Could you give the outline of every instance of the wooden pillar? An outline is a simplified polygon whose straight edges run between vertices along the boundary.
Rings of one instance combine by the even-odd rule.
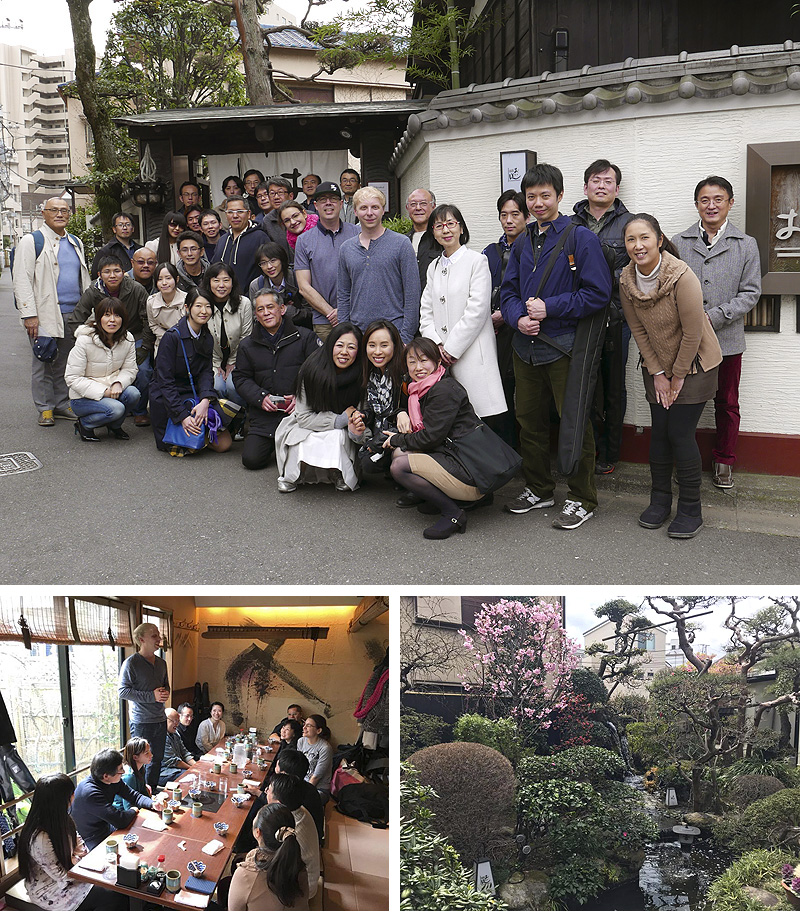
[[[361,136],[361,149],[360,154],[362,173],[362,185],[366,185],[376,182],[389,182],[388,214],[391,216],[402,213],[400,208],[398,182],[388,165],[396,144],[395,135],[387,131],[362,131]]]

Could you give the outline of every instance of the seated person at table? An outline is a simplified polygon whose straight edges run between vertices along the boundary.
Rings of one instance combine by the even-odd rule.
[[[197,743],[196,739],[199,725],[194,718],[194,709],[192,705],[187,702],[179,704],[177,709],[179,716],[179,723],[177,730],[180,735],[185,747],[195,759],[200,758],[204,753]]]
[[[267,790],[267,804],[279,803],[290,810],[295,820],[295,830],[301,852],[301,856],[307,871],[309,899],[313,899],[317,891],[320,873],[320,845],[314,821],[307,809],[302,804],[302,789],[298,779],[289,774],[280,774],[273,777]]]
[[[304,779],[309,770],[309,761],[305,755],[295,749],[285,749],[275,758],[275,774],[289,774],[297,778],[301,785],[302,805],[308,810],[312,817],[316,826],[320,843],[322,842],[324,835],[324,809],[316,787]],[[265,790],[271,780],[267,778],[262,786]]]
[[[75,789],[73,781],[66,774],[56,773],[43,776],[37,781],[27,818],[19,837],[18,854],[18,866],[29,898],[38,909],[50,911],[101,910],[107,909],[128,910],[127,897],[68,878],[68,871],[89,852],[68,811]]]
[[[172,708],[166,708],[165,713],[167,728],[167,732],[159,782],[162,786],[169,782],[174,781],[196,761],[185,746],[177,730],[180,720],[179,712]]]
[[[279,735],[282,728],[290,719],[299,722],[302,726],[303,718],[303,714],[301,705],[297,704],[288,705],[287,712],[287,716],[283,719],[274,727],[273,732]]]
[[[220,701],[215,701],[211,705],[209,718],[201,722],[198,727],[196,741],[198,747],[207,753],[216,747],[224,740],[226,733],[226,727],[222,718],[224,713],[224,706]]]
[[[280,740],[277,747],[273,747],[273,758],[269,766],[267,774],[267,780],[274,775],[277,755],[282,751],[287,749],[297,749],[297,743],[302,734],[302,724],[296,720],[292,719],[284,720],[280,730]],[[272,740],[272,734],[269,739]]]
[[[307,871],[302,859],[300,846],[295,829],[295,820],[290,809],[278,804],[263,806],[253,822],[253,832],[258,845],[235,870],[227,899],[229,911],[308,910]]]
[[[305,754],[309,761],[310,766],[305,779],[317,788],[323,806],[329,801],[330,795],[333,749],[329,741],[331,734],[325,718],[318,714],[314,714],[305,719],[302,736],[297,744],[297,750]]]
[[[162,810],[162,804],[143,794],[137,793],[121,781],[125,772],[121,753],[113,749],[103,749],[92,759],[89,776],[80,781],[76,789],[71,812],[78,831],[89,849],[96,847],[114,830],[127,828],[135,821],[139,808]],[[118,809],[112,804],[116,795],[131,805],[126,809]]]
[[[132,737],[126,744],[122,751],[123,762],[128,768],[121,779],[126,785],[136,792],[146,796],[152,796],[152,789],[145,779],[145,769],[153,760],[152,750],[148,741],[140,737]],[[114,799],[114,807],[121,810],[126,809],[125,801],[117,795]]]

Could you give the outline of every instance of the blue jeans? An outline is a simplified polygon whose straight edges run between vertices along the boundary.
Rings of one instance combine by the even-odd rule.
[[[159,778],[166,739],[166,717],[157,723],[138,723],[131,720],[130,727],[130,738],[138,737],[146,739],[150,745],[153,756],[152,762],[145,769],[145,780],[155,794],[159,782]]]
[[[91,429],[103,426],[107,426],[113,430],[121,427],[126,414],[137,404],[140,398],[140,392],[136,387],[131,385],[123,391],[118,399],[104,397],[98,400],[84,398],[72,399],[71,404],[74,413],[78,416],[85,427]]]
[[[137,403],[130,411],[136,415],[143,415],[147,413],[147,409],[150,383],[154,374],[154,370],[151,357],[148,355],[140,365],[134,385],[140,393],[140,397]],[[137,341],[137,348],[139,344]]]
[[[247,404],[239,395],[235,389],[233,383],[232,374],[229,374],[227,380],[223,376],[220,369],[215,371],[214,382],[214,387],[219,397],[233,401],[243,407]]]

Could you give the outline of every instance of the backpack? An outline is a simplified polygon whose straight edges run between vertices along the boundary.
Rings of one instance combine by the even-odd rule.
[[[378,828],[388,828],[389,810],[389,796],[388,787],[381,784],[369,783],[353,783],[343,787],[339,792],[337,810],[344,815],[349,816]]]

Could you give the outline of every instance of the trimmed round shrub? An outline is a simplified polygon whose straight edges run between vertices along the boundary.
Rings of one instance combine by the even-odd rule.
[[[608,780],[622,780],[625,775],[625,766],[620,756],[604,748],[593,746],[575,746],[552,755],[530,756],[523,758],[518,767],[518,778],[520,785],[554,779],[584,782],[597,786]]]
[[[740,811],[745,809],[753,803],[766,798],[785,788],[783,783],[776,777],[765,775],[745,775],[733,778],[726,790],[727,797]]]
[[[783,789],[748,806],[743,813],[727,816],[714,828],[714,835],[717,840],[737,851],[743,853],[752,849],[754,843],[765,844],[767,847],[781,845],[792,829],[800,825],[800,789]]]
[[[582,695],[591,705],[605,705],[608,701],[608,691],[603,680],[593,670],[586,668],[578,668],[573,671],[571,677],[573,689],[576,693]]]
[[[648,703],[648,699],[637,693],[627,693],[613,696],[612,705],[622,718],[627,721],[642,721],[646,719]]]
[[[406,760],[414,751],[448,741],[450,727],[444,720],[437,716],[418,712],[410,708],[402,707],[400,727],[401,735],[401,759]]]
[[[409,760],[419,774],[419,782],[434,789],[438,796],[433,807],[435,814],[432,821],[437,831],[449,839],[465,863],[469,864],[497,841],[501,829],[515,824],[514,804],[515,790],[514,770],[508,759],[494,749],[476,743],[454,742],[438,745],[418,751]]]

